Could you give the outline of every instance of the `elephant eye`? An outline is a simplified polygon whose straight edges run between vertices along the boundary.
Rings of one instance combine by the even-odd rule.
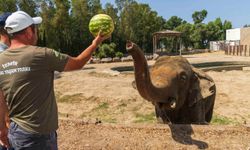
[[[187,80],[187,75],[185,73],[181,73],[180,76],[180,80],[184,82]]]

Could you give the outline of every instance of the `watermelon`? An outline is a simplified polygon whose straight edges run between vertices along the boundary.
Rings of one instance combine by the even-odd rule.
[[[93,16],[90,21],[89,24],[89,29],[92,34],[96,37],[98,34],[101,29],[101,36],[110,36],[112,33],[114,29],[114,24],[112,19],[109,15],[103,14],[98,14],[94,16]]]

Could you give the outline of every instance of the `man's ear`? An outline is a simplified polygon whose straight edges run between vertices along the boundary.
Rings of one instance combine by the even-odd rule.
[[[25,35],[28,40],[31,40],[34,35],[32,34],[34,34],[32,30],[32,27],[30,26],[27,28],[26,28],[24,32],[25,32]]]

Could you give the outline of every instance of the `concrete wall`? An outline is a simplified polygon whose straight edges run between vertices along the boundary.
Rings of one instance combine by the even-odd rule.
[[[241,32],[240,30],[241,34],[240,32],[241,36],[240,45],[250,45],[250,27],[246,27],[248,28],[241,28]]]

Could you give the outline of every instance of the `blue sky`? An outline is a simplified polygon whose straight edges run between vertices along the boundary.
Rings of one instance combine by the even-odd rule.
[[[177,16],[191,23],[192,23],[192,13],[195,11],[199,11],[203,9],[205,9],[208,11],[208,15],[204,22],[207,22],[212,21],[219,17],[224,21],[224,20],[228,20],[232,22],[233,26],[233,28],[237,28],[242,27],[246,24],[250,24],[250,0],[137,0],[137,2],[141,3],[145,3],[149,4],[152,9],[152,10],[157,11],[159,16],[163,16],[166,19],[168,19],[172,16]],[[114,4],[114,0],[100,0],[103,5],[103,6],[108,2]]]

